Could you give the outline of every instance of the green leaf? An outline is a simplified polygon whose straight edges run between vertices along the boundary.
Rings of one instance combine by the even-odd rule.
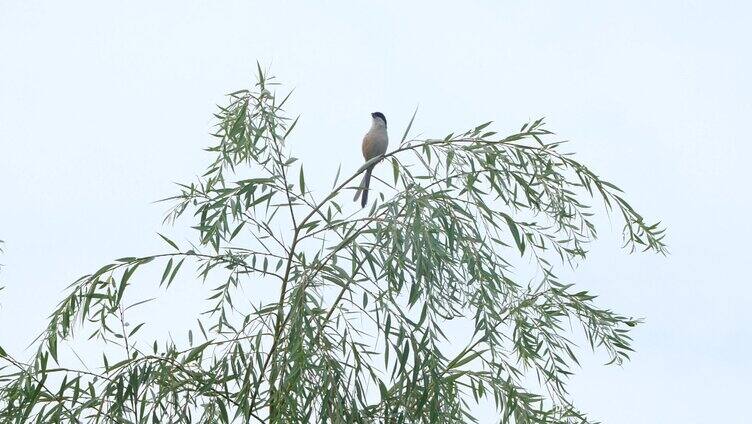
[[[145,323],[140,323],[132,329],[129,333],[129,337],[133,336]]]
[[[303,168],[301,165],[299,176],[299,180],[300,192],[301,194],[305,194],[305,181]]]
[[[175,250],[180,251],[179,247],[175,243],[165,236],[160,233],[157,233],[162,239],[175,249]]]
[[[183,363],[188,363],[193,361],[199,358],[204,350],[212,343],[210,342],[206,342],[192,349],[184,360]]]
[[[332,184],[332,189],[334,189],[337,185],[337,183],[339,179],[341,168],[341,164],[339,164],[338,167],[337,172],[335,176],[333,186]]]
[[[299,115],[293,122],[291,125],[286,131],[283,137],[285,139],[286,139],[295,127],[299,119]]]
[[[222,423],[229,423],[229,419],[228,414],[226,407],[224,403],[221,399],[217,399],[215,403],[216,403],[220,412],[220,419]]]
[[[464,365],[481,356],[485,351],[486,350],[478,352],[473,352],[473,353],[463,358],[457,362],[453,364],[452,368],[458,368]]]
[[[382,381],[380,379],[379,382],[379,388],[382,401],[382,402],[388,400],[388,391],[386,387]]]
[[[405,130],[401,140],[400,144],[405,141],[411,128],[418,110],[418,106],[417,105],[412,116]]]
[[[183,263],[185,259],[186,258],[182,258],[174,268],[169,278],[166,286],[169,287],[175,278]]]
[[[56,363],[58,362],[57,355],[57,333],[53,331],[49,336],[48,339],[48,349]]]
[[[161,276],[160,286],[162,285],[170,273],[173,263],[173,258],[170,258],[164,270],[162,277]]]
[[[263,202],[271,199],[271,197],[276,193],[274,192],[270,192],[254,200],[250,205],[250,207],[256,206],[257,205]]]
[[[521,254],[524,254],[525,250],[525,243],[521,236],[517,227],[517,225],[511,217],[505,214],[502,214],[506,220],[509,229]]]
[[[479,133],[481,131],[485,128],[489,126],[494,121],[489,121],[487,122],[476,127],[475,127],[474,131],[475,133]]]
[[[397,184],[399,175],[400,173],[399,165],[396,159],[397,158],[392,157],[391,160],[393,172],[394,182],[395,186]]]

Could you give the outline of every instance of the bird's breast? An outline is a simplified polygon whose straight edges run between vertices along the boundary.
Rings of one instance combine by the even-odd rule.
[[[388,136],[385,130],[370,130],[364,137],[362,147],[362,152],[365,159],[369,160],[386,152],[388,145]]]

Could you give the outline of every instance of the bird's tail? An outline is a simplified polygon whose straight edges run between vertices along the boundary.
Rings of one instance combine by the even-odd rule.
[[[361,207],[365,207],[367,203],[371,174],[374,167],[372,166],[365,171],[365,174],[357,191],[353,200],[357,201],[360,196],[361,198]]]

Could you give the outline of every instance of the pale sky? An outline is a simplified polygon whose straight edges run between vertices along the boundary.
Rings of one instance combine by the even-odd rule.
[[[290,113],[302,115],[290,148],[306,165],[307,184],[328,189],[338,165],[355,170],[361,161],[359,144],[374,109],[386,113],[394,139],[400,135],[416,105],[421,107],[413,129],[436,138],[492,119],[503,132],[541,116],[584,162],[626,191],[631,202],[645,217],[667,223],[670,257],[628,253],[620,249],[620,225],[605,218],[588,260],[566,277],[600,295],[600,304],[647,321],[634,331],[636,354],[624,367],[603,367],[603,358],[582,350],[581,365],[569,389],[577,406],[606,423],[743,423],[752,377],[749,306],[752,301],[747,242],[752,238],[748,165],[752,152],[746,127],[752,112],[751,8],[747,2],[712,1],[548,2],[465,2],[453,9],[438,2],[226,2],[46,2],[1,0],[0,13],[0,238],[6,241],[0,292],[0,346],[21,359],[32,353],[24,348],[43,328],[48,315],[73,280],[118,257],[164,251],[157,230],[186,241],[190,232],[160,225],[167,205],[152,202],[175,193],[172,182],[190,180],[206,166],[212,112],[224,93],[248,86],[257,60],[295,92]],[[190,287],[169,292],[164,317],[182,310],[191,299]],[[495,422],[490,410],[478,409],[482,424]]]

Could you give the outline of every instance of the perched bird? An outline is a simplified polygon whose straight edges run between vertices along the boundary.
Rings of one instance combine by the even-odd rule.
[[[388,145],[387,123],[384,114],[380,112],[372,112],[372,123],[370,129],[363,138],[362,147],[362,152],[366,162],[374,158],[386,153]],[[353,200],[356,201],[362,196],[360,205],[364,208],[367,203],[370,180],[375,163],[367,169]]]

